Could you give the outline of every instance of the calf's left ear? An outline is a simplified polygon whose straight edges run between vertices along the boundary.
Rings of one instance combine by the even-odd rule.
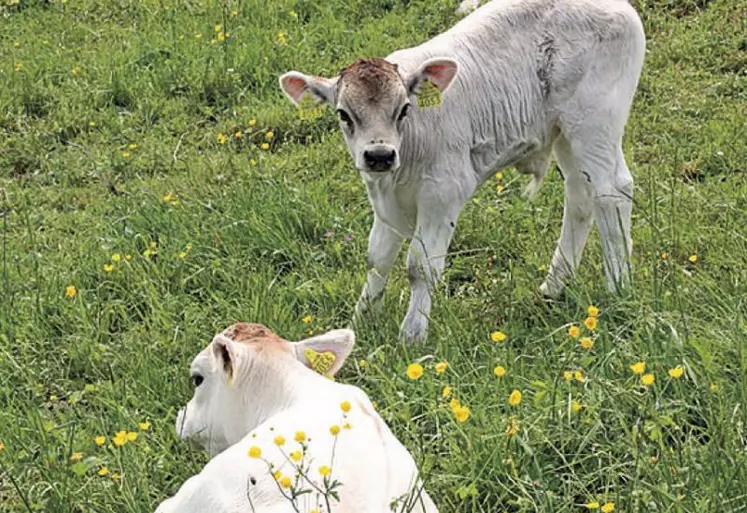
[[[448,89],[456,75],[458,70],[457,62],[448,58],[433,58],[424,62],[418,70],[406,79],[406,83],[411,94],[419,94],[424,83],[428,80],[443,93]]]
[[[297,359],[303,364],[319,373],[330,377],[335,375],[341,368],[345,360],[352,351],[355,341],[355,335],[353,331],[348,329],[340,329],[330,331],[321,335],[309,338],[292,344]]]

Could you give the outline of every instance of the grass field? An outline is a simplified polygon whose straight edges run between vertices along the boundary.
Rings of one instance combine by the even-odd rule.
[[[262,322],[290,340],[347,324],[364,279],[367,232],[373,219],[362,182],[353,167],[332,112],[313,122],[301,120],[277,87],[277,76],[290,69],[331,75],[358,56],[380,56],[440,33],[455,21],[456,0],[117,1],[1,1],[0,13],[0,202],[2,242],[0,286],[0,510],[4,512],[147,512],[205,464],[206,456],[181,444],[172,428],[176,410],[191,396],[188,363],[216,332],[237,320]],[[606,293],[596,234],[591,238],[580,274],[560,303],[544,304],[536,293],[558,236],[562,214],[562,180],[553,172],[534,203],[520,198],[524,179],[508,168],[501,181],[486,185],[461,216],[444,283],[435,304],[428,344],[408,347],[397,342],[398,325],[406,309],[407,281],[401,261],[390,283],[383,315],[357,329],[358,346],[338,379],[364,388],[395,432],[422,463],[429,490],[443,512],[573,512],[613,502],[618,512],[747,512],[747,0],[637,0],[649,39],[647,62],[626,136],[625,152],[636,180],[633,291],[622,297]],[[600,310],[590,350],[568,334],[571,324],[581,327],[591,304]],[[446,385],[471,414],[458,423],[441,391]],[[630,366],[643,360],[656,381],[645,387]],[[111,439],[121,430],[137,433],[137,439],[117,448]],[[417,360],[426,368],[420,380],[408,380],[405,369]],[[512,389],[524,394],[518,405],[507,403]],[[440,360],[450,364],[442,375],[433,369]],[[501,343],[490,338],[497,330],[508,335]],[[685,372],[677,379],[667,372],[679,366]]]

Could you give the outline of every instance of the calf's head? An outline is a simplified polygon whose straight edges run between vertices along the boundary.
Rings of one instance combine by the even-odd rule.
[[[400,149],[403,131],[414,100],[428,80],[443,93],[449,86],[457,73],[457,62],[446,58],[436,58],[425,61],[415,72],[404,74],[393,64],[384,59],[361,59],[341,71],[337,77],[331,79],[306,75],[295,71],[289,72],[280,77],[281,88],[291,101],[298,106],[308,93],[317,102],[326,103],[334,107],[339,117],[341,128],[356,167],[362,172],[373,174],[397,170],[400,165]]]
[[[321,376],[317,376],[303,367],[317,368],[320,361],[326,364],[321,370],[331,376],[338,372],[354,344],[354,333],[349,330],[335,330],[298,342],[285,341],[260,324],[238,323],[215,336],[212,341],[191,363],[190,376],[194,391],[193,397],[177,415],[176,429],[182,439],[192,441],[205,448],[213,456],[237,442],[263,421],[280,411],[291,406],[299,393],[307,392]]]

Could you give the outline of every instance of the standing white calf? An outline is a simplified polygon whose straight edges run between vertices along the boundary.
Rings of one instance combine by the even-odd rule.
[[[370,513],[403,512],[437,513],[437,509],[419,482],[416,464],[407,450],[396,438],[374,409],[366,394],[356,387],[337,383],[310,369],[311,360],[323,360],[331,376],[337,372],[352,349],[355,334],[349,330],[337,330],[296,343],[284,341],[262,325],[238,323],[214,338],[211,344],[196,357],[191,366],[191,378],[195,388],[194,397],[178,415],[177,430],[182,438],[196,441],[214,456],[201,472],[185,482],[176,495],[160,504],[156,513],[290,513],[295,511],[329,513]],[[339,500],[323,498],[324,480],[322,467],[329,467],[328,483],[339,481]],[[294,491],[311,490],[297,498],[295,507],[288,498]]]
[[[336,108],[347,145],[366,184],[375,215],[369,243],[367,283],[356,308],[356,316],[370,305],[377,307],[403,238],[412,239],[407,264],[412,293],[409,308],[401,329],[406,340],[425,338],[434,286],[443,271],[446,253],[461,209],[477,188],[498,170],[511,165],[534,177],[528,192],[535,193],[544,177],[554,152],[565,179],[565,210],[560,238],[541,292],[550,297],[557,296],[578,265],[593,219],[600,229],[607,283],[612,290],[628,281],[633,180],[623,157],[622,136],[644,61],[645,37],[640,18],[625,0],[493,0],[463,19],[451,29],[417,47],[396,51],[385,59],[361,59],[331,79],[290,72],[280,78],[282,90],[297,105],[307,94]],[[444,94],[442,106],[417,107],[425,92],[433,93],[432,85]]]

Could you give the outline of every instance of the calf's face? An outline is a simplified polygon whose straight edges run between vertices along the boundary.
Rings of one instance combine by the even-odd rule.
[[[293,103],[299,104],[308,93],[317,102],[327,103],[335,108],[348,148],[358,170],[371,175],[397,170],[400,166],[400,148],[408,117],[414,108],[413,102],[427,80],[442,92],[447,89],[456,75],[457,66],[454,60],[442,58],[428,59],[416,72],[402,75],[396,64],[378,59],[360,59],[332,79],[310,76],[294,71],[284,74],[280,79],[281,88]]]
[[[195,391],[192,399],[177,413],[176,430],[180,437],[203,447],[213,456],[237,442],[261,422],[273,414],[292,404],[295,380],[303,379],[310,380],[323,379],[304,370],[302,365],[324,371],[329,377],[338,372],[354,345],[354,333],[349,330],[336,330],[295,343],[283,340],[260,324],[237,323],[217,336],[191,363],[190,378]],[[322,370],[317,368],[320,361],[324,363]]]

